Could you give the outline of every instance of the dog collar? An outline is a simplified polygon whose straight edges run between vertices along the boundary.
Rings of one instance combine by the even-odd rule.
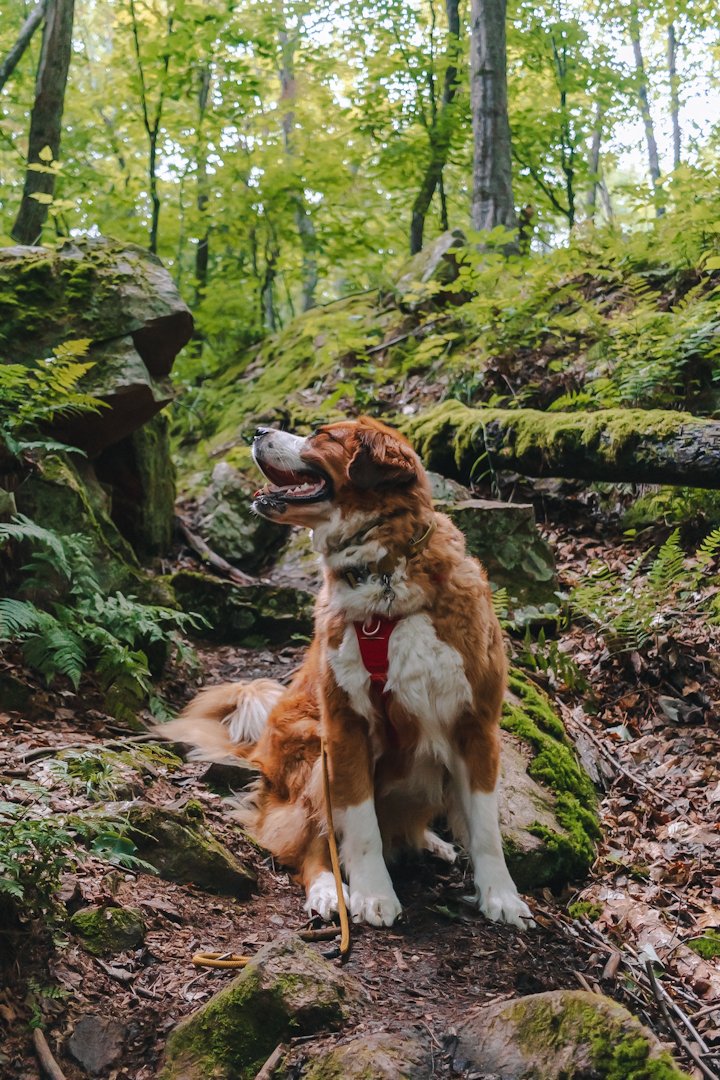
[[[437,527],[437,522],[434,516],[425,530],[419,538],[411,541],[407,547],[398,556],[388,553],[375,563],[360,564],[346,567],[338,574],[351,588],[355,588],[360,584],[372,577],[378,577],[384,582],[386,589],[389,589],[389,581],[395,569],[402,559],[411,560],[423,552],[428,545]]]

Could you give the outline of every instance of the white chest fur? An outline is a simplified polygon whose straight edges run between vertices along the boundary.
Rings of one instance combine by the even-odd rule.
[[[395,627],[389,641],[387,690],[391,691],[396,700],[419,722],[421,730],[419,753],[444,758],[446,754],[446,729],[472,701],[472,692],[466,676],[462,657],[456,649],[439,639],[429,616],[423,612],[402,618]],[[370,720],[375,716],[369,693],[370,677],[363,663],[354,627],[348,625],[340,648],[330,651],[329,660],[338,683],[347,693],[353,709]]]

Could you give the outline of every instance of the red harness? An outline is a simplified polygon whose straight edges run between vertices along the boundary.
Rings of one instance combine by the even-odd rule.
[[[381,712],[385,712],[384,708],[389,692],[385,688],[388,676],[389,661],[388,656],[389,641],[392,633],[399,620],[388,618],[378,615],[368,617],[363,623],[355,622],[354,624],[363,663],[370,676],[372,695]]]

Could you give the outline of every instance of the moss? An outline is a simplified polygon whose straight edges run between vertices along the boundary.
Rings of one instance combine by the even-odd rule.
[[[441,470],[450,467],[464,475],[472,474],[487,458],[495,468],[522,456],[539,462],[551,454],[553,458],[570,460],[580,449],[591,450],[599,474],[603,465],[614,466],[636,452],[639,440],[648,436],[659,443],[688,424],[699,425],[711,423],[687,414],[668,410],[608,409],[592,412],[547,412],[531,409],[470,408],[451,398],[403,425],[425,462]],[[492,430],[495,426],[502,432],[502,439]]]
[[[576,901],[569,904],[567,909],[570,916],[574,919],[585,917],[592,921],[598,920],[603,910],[602,905],[588,901]]]
[[[281,998],[272,990],[263,990],[257,976],[250,972],[217,996],[202,1013],[172,1033],[166,1045],[170,1063],[164,1077],[188,1075],[184,1071],[189,1064],[192,1069],[191,1076],[215,1076],[244,1080],[253,1077],[276,1046],[293,1032]],[[175,1072],[175,1063],[180,1063],[179,1073]]]
[[[516,700],[504,702],[502,726],[531,746],[534,756],[528,767],[528,774],[555,794],[555,814],[565,833],[558,832],[538,823],[529,829],[541,839],[555,864],[556,880],[565,880],[583,875],[595,857],[594,841],[599,838],[600,831],[596,808],[596,795],[591,781],[577,762],[561,721],[553,710],[548,697],[515,669],[509,675],[509,687]]]
[[[293,1037],[313,1034],[320,1030],[338,1028],[346,1017],[346,1007],[354,994],[345,977],[336,972],[299,941],[292,939],[267,945],[233,982],[172,1032],[167,1043],[167,1067],[162,1074],[163,1080],[198,1080],[210,1076],[238,1080],[255,1076],[259,1068],[278,1044]]]
[[[112,955],[125,950],[138,947],[144,939],[145,925],[140,911],[134,908],[91,907],[76,912],[70,919],[72,930],[80,936],[87,951],[98,956]]]
[[[515,1003],[509,1010],[510,1017],[517,1026],[519,1044],[531,1054],[567,1046],[580,1049],[587,1048],[593,1073],[607,1080],[687,1080],[687,1075],[678,1070],[669,1054],[656,1052],[640,1024],[622,1009],[609,1000],[599,1002],[594,994],[566,993],[559,999],[549,1001],[540,995]],[[572,1080],[574,1071],[566,1080]],[[582,1076],[585,1071],[579,1066]]]
[[[691,940],[687,942],[688,947],[705,959],[711,959],[720,956],[720,932],[712,929],[708,929],[699,937]]]
[[[128,815],[131,837],[141,858],[150,862],[164,879],[184,884],[193,884],[210,892],[232,895],[240,899],[246,898],[255,886],[255,875],[201,823],[196,807],[191,806],[189,811],[180,811],[143,804],[131,806]]]

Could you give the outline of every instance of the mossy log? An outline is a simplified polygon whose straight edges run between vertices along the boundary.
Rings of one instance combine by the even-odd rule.
[[[610,409],[593,412],[545,412],[522,409],[471,408],[450,399],[409,422],[405,427],[428,468],[467,479],[489,471],[510,470],[534,477],[557,477],[599,481],[674,484],[720,490],[720,422],[666,410]]]

